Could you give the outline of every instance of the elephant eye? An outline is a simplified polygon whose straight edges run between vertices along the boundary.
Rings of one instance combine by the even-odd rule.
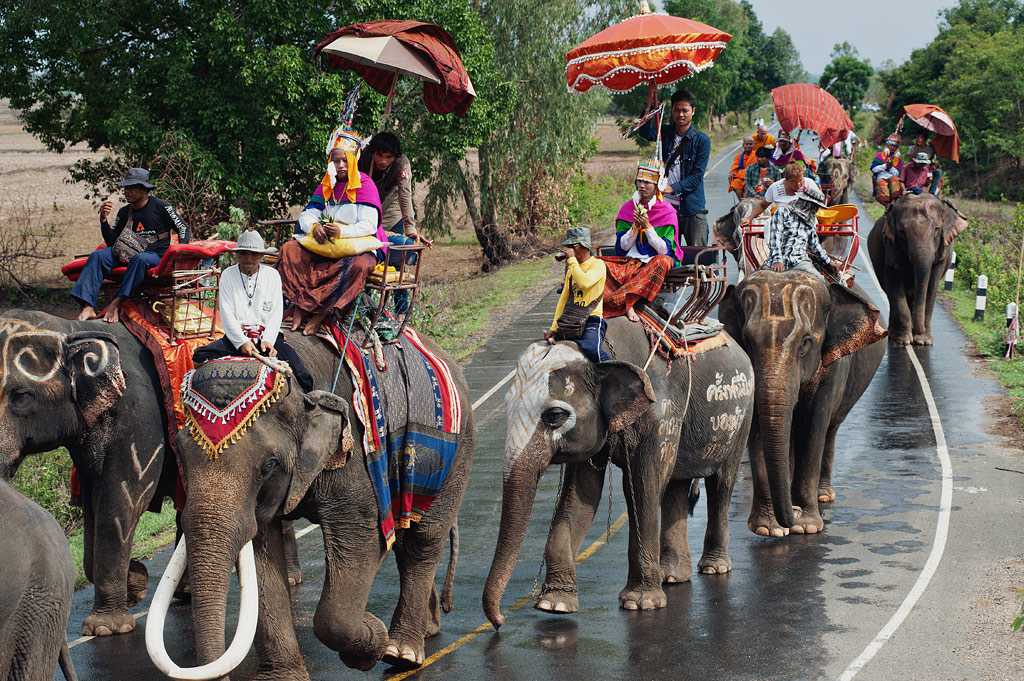
[[[543,422],[548,426],[552,428],[557,428],[561,426],[567,421],[571,414],[566,409],[559,407],[550,407],[543,412],[541,417]]]
[[[16,414],[22,414],[28,411],[34,404],[36,400],[35,394],[31,390],[24,388],[20,388],[13,391],[9,397],[9,401],[12,409]]]
[[[263,477],[265,478],[271,474],[277,467],[280,463],[276,457],[271,457],[264,462],[261,468],[261,472]]]
[[[801,357],[806,356],[811,349],[813,345],[813,338],[810,336],[805,336],[802,341],[799,349],[799,353]]]

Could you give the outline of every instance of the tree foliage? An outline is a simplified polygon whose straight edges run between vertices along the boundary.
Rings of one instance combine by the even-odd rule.
[[[845,108],[852,118],[860,108],[871,81],[874,71],[869,62],[860,58],[856,49],[846,41],[835,45],[831,54],[832,61],[825,67],[818,84],[833,95]]]
[[[939,34],[928,46],[914,51],[904,64],[882,72],[881,78],[890,98],[883,116],[883,129],[893,130],[906,103],[933,103],[945,109],[957,124],[961,139],[961,162],[959,166],[949,163],[943,165],[956,188],[969,194],[998,198],[1002,196],[1017,198],[1024,196],[1019,177],[1024,158],[1024,44],[1024,3],[1019,0],[962,0],[959,4],[940,13]]]

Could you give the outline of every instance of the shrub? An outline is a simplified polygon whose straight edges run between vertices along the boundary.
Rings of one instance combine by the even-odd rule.
[[[30,456],[22,463],[14,480],[14,486],[49,512],[63,528],[66,535],[71,535],[82,527],[82,512],[80,508],[71,506],[70,480],[71,460],[66,450],[62,448],[43,454]]]

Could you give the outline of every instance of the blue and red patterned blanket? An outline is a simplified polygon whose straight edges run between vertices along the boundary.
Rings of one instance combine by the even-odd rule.
[[[387,370],[378,370],[371,353],[360,349],[355,341],[346,344],[341,329],[335,327],[331,329],[339,348],[345,348],[345,361],[356,388],[353,393],[353,406],[357,417],[363,426],[363,443],[367,468],[375,490],[382,538],[389,550],[394,542],[396,529],[408,528],[428,511],[450,472],[456,456],[463,413],[463,406],[450,367],[427,347],[415,331],[407,327],[398,343],[384,346]]]

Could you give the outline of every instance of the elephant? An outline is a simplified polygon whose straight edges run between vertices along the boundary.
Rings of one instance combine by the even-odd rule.
[[[828,205],[844,204],[848,202],[850,188],[853,184],[855,177],[855,166],[851,160],[846,158],[835,158],[830,155],[819,164],[818,171],[819,180]]]
[[[306,518],[320,525],[325,547],[325,584],[313,620],[315,635],[350,667],[368,671],[380,660],[400,668],[417,668],[424,660],[424,638],[439,631],[438,600],[433,586],[437,564],[456,519],[468,478],[474,449],[474,428],[468,390],[459,368],[428,343],[427,347],[448,364],[462,405],[455,455],[448,474],[429,509],[407,529],[399,530],[394,548],[401,580],[400,596],[389,628],[366,609],[369,592],[379,567],[389,551],[378,523],[378,505],[363,443],[363,424],[351,414],[354,385],[347,371],[336,371],[336,357],[320,339],[293,334],[288,339],[308,368],[317,385],[335,388],[304,393],[296,386],[267,407],[227,449],[212,459],[185,428],[178,434],[178,447],[189,491],[181,519],[185,537],[176,551],[187,549],[196,655],[208,678],[225,677],[237,663],[225,658],[226,595],[230,572],[238,559],[240,575],[253,572],[258,586],[258,624],[250,612],[240,613],[238,630],[251,626],[243,654],[254,641],[260,660],[258,679],[309,679],[294,630],[280,530],[282,519]],[[436,400],[430,383],[419,383],[414,391],[396,398],[414,405]],[[154,596],[147,628],[163,618],[168,602],[160,590]],[[195,370],[193,382],[205,381],[217,391],[222,385],[206,363]],[[167,659],[160,631],[159,648],[149,647],[152,660]]]
[[[76,677],[65,639],[65,631],[70,611],[76,575],[64,533],[52,516],[34,502],[21,494],[5,481],[0,480],[0,550],[4,555],[0,584],[0,678],[9,681],[50,681],[58,662],[67,681],[75,681]]]
[[[727,249],[733,256],[737,263],[738,268],[747,276],[748,264],[743,253],[742,233],[741,226],[752,218],[762,214],[770,204],[762,199],[755,197],[748,197],[741,200],[726,213],[715,221],[713,232],[715,241]]]
[[[508,425],[506,437],[501,520],[497,544],[482,596],[484,613],[496,628],[505,622],[499,606],[522,546],[541,474],[552,464],[564,464],[564,480],[545,549],[546,577],[535,607],[544,611],[562,613],[578,611],[575,557],[598,508],[608,461],[623,469],[623,484],[629,518],[629,569],[625,588],[619,594],[619,606],[632,611],[666,607],[667,599],[661,586],[690,580],[691,560],[687,539],[687,516],[696,502],[699,479],[704,477],[708,498],[708,524],[698,570],[706,575],[730,572],[728,513],[733,487],[752,418],[753,375],[750,361],[737,342],[723,332],[721,345],[694,356],[667,361],[657,356],[645,372],[650,346],[644,327],[623,317],[608,320],[607,340],[616,358],[597,364],[587,361],[573,342],[533,343],[520,357],[506,401]]]
[[[83,620],[82,635],[104,636],[133,632],[136,623],[128,608],[145,598],[149,574],[143,563],[130,559],[135,528],[143,511],[158,510],[163,498],[174,495],[178,468],[168,446],[163,393],[151,352],[122,325],[94,321],[71,321],[37,311],[9,310],[0,318],[0,394],[4,423],[0,430],[0,478],[12,478],[25,456],[65,446],[78,470],[84,514],[84,573],[95,586],[93,611]],[[293,535],[287,539],[290,580],[302,581]]]
[[[834,503],[836,496],[831,480],[837,430],[869,384],[884,356],[885,344],[876,342],[887,335],[877,310],[858,286],[847,288],[806,272],[758,270],[737,286],[730,286],[719,305],[719,319],[749,354],[755,373],[754,422],[750,433],[749,455],[754,485],[748,528],[757,535],[780,537],[790,533],[813,534],[824,530],[819,503]]]
[[[874,269],[889,302],[890,341],[897,346],[932,345],[932,316],[938,286],[950,264],[953,240],[968,226],[967,220],[952,203],[927,193],[917,195],[907,194],[895,201],[875,224],[868,237],[868,247]]]

